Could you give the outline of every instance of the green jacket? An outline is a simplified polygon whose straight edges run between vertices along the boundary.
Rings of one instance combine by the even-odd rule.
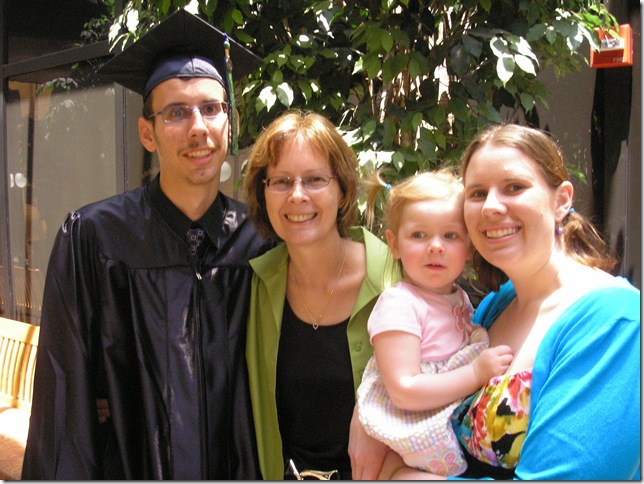
[[[261,471],[265,480],[283,480],[285,468],[282,453],[282,443],[279,431],[276,401],[276,373],[279,338],[285,297],[288,263],[287,249],[283,243],[265,254],[250,261],[254,273],[252,281],[246,355],[249,369],[251,398]],[[366,274],[348,324],[347,333],[353,370],[354,388],[358,388],[366,365],[373,352],[367,329],[367,321],[375,302],[382,291],[399,280],[400,276],[386,244],[363,227],[355,227],[349,230],[350,238],[365,244],[367,265]]]

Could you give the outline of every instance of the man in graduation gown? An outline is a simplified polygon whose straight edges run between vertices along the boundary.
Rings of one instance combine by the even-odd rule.
[[[145,148],[158,153],[161,173],[147,186],[100,201],[70,213],[57,234],[47,273],[29,433],[22,475],[23,479],[261,479],[258,468],[244,354],[249,289],[252,273],[247,261],[267,248],[246,217],[245,206],[219,193],[220,170],[228,149],[232,115],[223,63],[223,34],[200,19],[180,9],[105,65],[98,73],[144,95],[145,113],[139,120],[139,135]],[[241,75],[258,66],[256,57],[231,40],[235,70]],[[190,227],[196,229],[190,239],[202,242],[193,252],[185,236]],[[97,402],[106,406],[110,418],[98,420]]]

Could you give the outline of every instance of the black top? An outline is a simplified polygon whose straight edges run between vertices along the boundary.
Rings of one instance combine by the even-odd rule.
[[[189,228],[193,225],[193,222],[170,201],[160,188],[158,175],[150,183],[147,188],[147,193],[153,205],[158,208],[159,212],[163,214],[164,219],[178,236],[184,237]],[[207,235],[208,240],[216,246],[214,250],[221,246],[222,242],[221,238],[226,236],[223,232],[223,220],[226,215],[224,211],[224,196],[220,191],[214,202],[202,217],[196,222],[199,226],[203,227]]]
[[[183,236],[190,220],[165,203],[156,178],[149,186],[121,194],[70,212],[56,236],[47,272],[29,432],[22,474],[23,479],[91,480],[96,479],[257,479],[259,475],[245,361],[245,345],[249,290],[253,272],[247,260],[264,252],[267,247],[246,218],[246,206],[220,194],[211,214],[201,220],[212,242],[198,267]],[[112,418],[102,426],[97,423],[96,398],[108,398]]]
[[[298,471],[309,470],[329,471],[337,469],[345,480],[351,478],[351,467],[348,452],[349,429],[355,403],[354,388],[347,334],[348,319],[334,326],[320,326],[317,330],[311,325],[301,321],[293,312],[289,304],[285,301],[277,364],[277,408],[287,477],[291,474],[288,468],[289,458],[293,460]]]

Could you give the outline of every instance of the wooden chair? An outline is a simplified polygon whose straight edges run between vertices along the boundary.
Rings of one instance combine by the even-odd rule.
[[[38,340],[40,327],[4,318],[0,318],[0,479],[7,480],[16,480],[20,479],[29,425]]]
[[[31,410],[33,379],[35,368],[37,346],[40,327],[4,318],[0,318],[0,403],[16,408]]]

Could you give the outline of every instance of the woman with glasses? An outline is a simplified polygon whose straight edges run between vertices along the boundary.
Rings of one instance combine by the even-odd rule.
[[[261,470],[264,479],[279,480],[297,477],[310,470],[331,472],[335,478],[351,479],[351,465],[348,451],[349,429],[355,403],[355,393],[372,352],[367,329],[368,317],[380,293],[399,277],[385,243],[362,227],[352,227],[357,219],[358,166],[356,156],[329,120],[314,113],[288,112],[277,119],[260,135],[250,155],[246,169],[245,188],[251,218],[261,234],[279,243],[274,249],[250,262],[255,272],[252,284],[247,346],[252,402]]]

